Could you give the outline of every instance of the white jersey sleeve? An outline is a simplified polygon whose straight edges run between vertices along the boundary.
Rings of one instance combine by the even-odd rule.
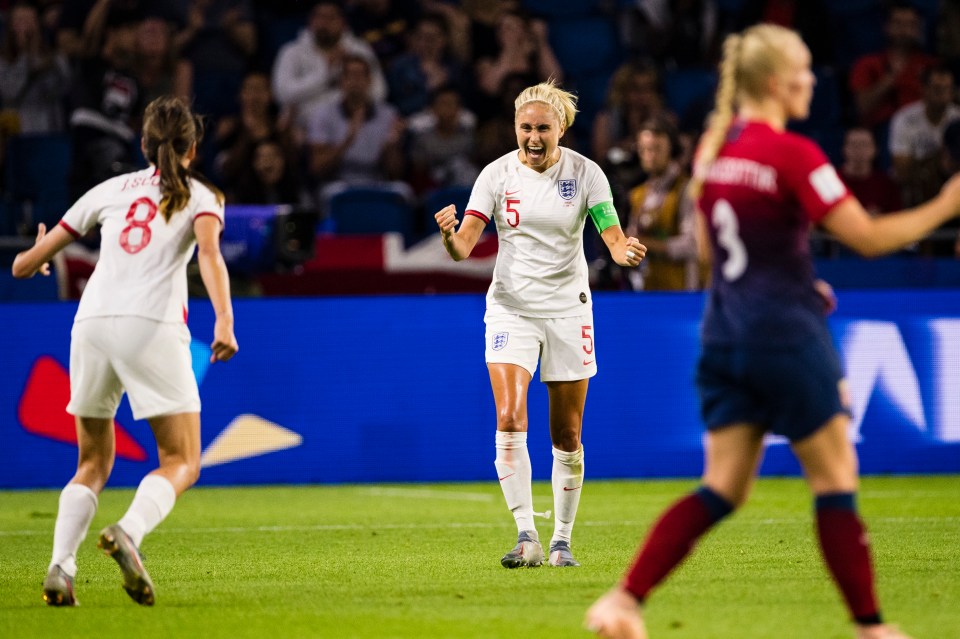
[[[608,180],[606,176],[597,164],[592,161],[585,163],[585,184],[587,192],[587,199],[586,206],[589,209],[600,203],[613,201],[612,191]]]
[[[110,189],[109,182],[105,182],[93,187],[72,205],[61,219],[60,225],[77,238],[82,237],[100,222],[100,214],[103,208],[104,194]]]
[[[502,180],[502,166],[500,162],[495,162],[486,166],[481,172],[474,184],[464,215],[470,214],[482,219],[487,223],[494,219],[500,204],[499,191],[498,187]]]
[[[225,223],[224,210],[224,205],[212,191],[204,185],[196,180],[192,180],[192,185],[191,192],[193,196],[191,204],[192,208],[191,217],[194,221],[198,218],[205,215],[211,215],[217,218],[220,222],[221,226]]]

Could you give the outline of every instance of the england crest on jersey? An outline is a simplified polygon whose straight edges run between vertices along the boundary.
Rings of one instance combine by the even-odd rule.
[[[507,332],[499,332],[494,335],[492,341],[492,351],[499,351],[503,349],[507,344],[509,333]]]
[[[577,192],[577,183],[576,179],[563,179],[558,181],[558,190],[561,197],[566,200],[570,200],[576,196]]]

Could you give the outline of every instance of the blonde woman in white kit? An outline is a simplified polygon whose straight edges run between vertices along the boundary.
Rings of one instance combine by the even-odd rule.
[[[218,190],[188,168],[194,158],[203,127],[187,105],[177,98],[163,97],[152,102],[145,111],[142,148],[150,168],[109,179],[83,195],[48,234],[41,224],[35,246],[15,257],[13,275],[23,279],[38,273],[49,274],[48,261],[62,248],[97,225],[102,225],[100,259],[83,293],[72,330],[70,361],[71,399],[66,410],[76,417],[79,452],[77,472],[60,494],[51,562],[43,586],[43,599],[51,606],[77,606],[74,588],[77,550],[95,513],[99,496],[112,470],[115,453],[114,417],[123,392],[127,392],[135,419],[147,419],[157,441],[159,467],[143,479],[125,516],[101,531],[97,545],[120,565],[125,590],[138,604],[153,606],[156,594],[139,552],[141,540],[169,514],[177,497],[196,482],[200,469],[200,401],[189,350],[186,267],[197,245],[200,273],[216,314],[211,362],[229,360],[237,351],[228,275],[218,244],[223,224],[223,198]]]
[[[594,162],[558,143],[575,119],[576,98],[550,81],[524,89],[515,101],[515,130],[519,148],[485,166],[476,182],[458,231],[455,206],[447,206],[435,215],[447,253],[456,261],[468,258],[488,222],[495,219],[500,249],[486,301],[486,359],[497,410],[496,469],[507,504],[517,522],[517,545],[500,559],[503,567],[540,566],[545,559],[534,520],[531,484],[532,472],[527,446],[527,390],[539,361],[541,381],[548,386],[551,436],[554,460],[552,473],[555,525],[549,548],[549,565],[562,567],[579,566],[571,551],[571,536],[585,474],[581,432],[588,382],[597,370],[591,294],[583,248],[583,232],[586,219],[591,217],[617,265],[636,268],[647,250],[637,239],[623,236],[607,178]]]

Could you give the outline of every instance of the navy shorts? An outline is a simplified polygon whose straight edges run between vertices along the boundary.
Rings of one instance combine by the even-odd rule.
[[[708,430],[714,430],[737,423],[755,424],[795,442],[812,434],[838,413],[850,414],[841,397],[840,385],[843,375],[839,359],[830,336],[827,332],[795,346],[778,347],[756,346],[704,345],[697,368],[696,380],[701,402],[701,415]]]

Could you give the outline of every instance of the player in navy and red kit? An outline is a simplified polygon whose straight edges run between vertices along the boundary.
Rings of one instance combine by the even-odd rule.
[[[807,243],[810,224],[820,224],[846,245],[868,257],[888,253],[919,239],[960,212],[960,178],[952,178],[935,199],[914,209],[872,219],[841,181],[821,150],[812,141],[784,130],[788,119],[807,118],[814,82],[809,51],[794,31],[762,24],[726,38],[715,111],[699,148],[692,187],[698,196],[700,236],[713,258],[712,284],[702,326],[702,351],[696,374],[702,413],[707,428],[705,468],[701,487],[666,510],[652,528],[622,583],[601,598],[587,613],[586,626],[605,638],[646,639],[640,608],[654,588],[685,558],[702,535],[746,500],[762,457],[764,436],[768,431],[788,437],[815,498],[816,526],[823,557],[840,590],[856,626],[856,639],[908,639],[905,634],[883,623],[876,595],[868,541],[855,505],[858,477],[856,452],[847,435],[850,418],[844,399],[842,369],[824,317],[836,303],[830,287],[815,280]]]

